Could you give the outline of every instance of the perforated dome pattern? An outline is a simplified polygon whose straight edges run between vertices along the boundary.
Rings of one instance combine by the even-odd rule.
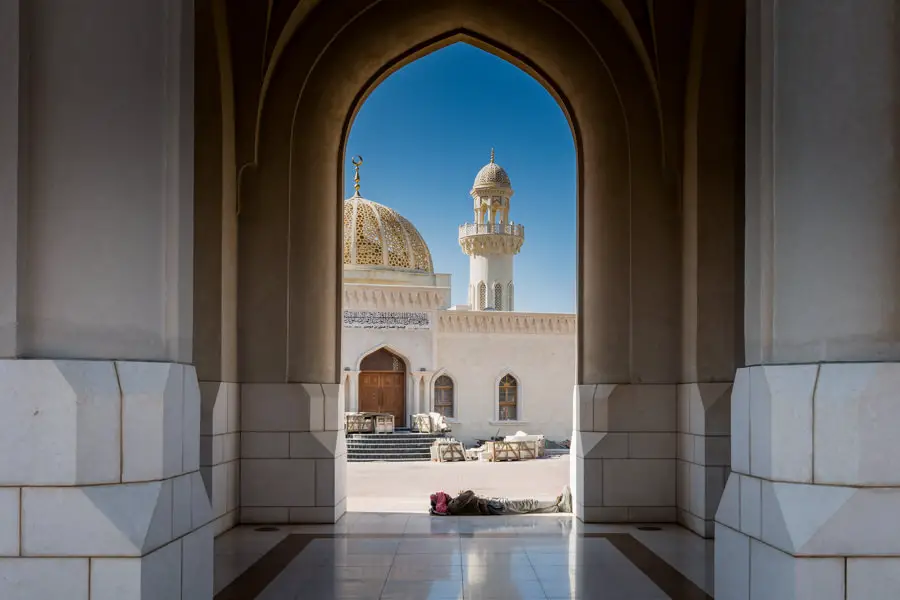
[[[476,177],[473,184],[473,188],[507,186],[511,185],[510,179],[506,171],[496,163],[491,162],[481,168]]]
[[[413,224],[393,210],[385,206],[358,196],[354,196],[344,201],[343,210],[343,261],[345,265],[372,266],[400,269],[406,269],[432,273],[433,269],[431,254],[425,242]]]

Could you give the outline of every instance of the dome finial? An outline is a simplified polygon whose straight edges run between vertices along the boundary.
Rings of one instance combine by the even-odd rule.
[[[355,172],[354,175],[354,186],[355,192],[354,196],[359,197],[360,195],[360,185],[359,168],[363,163],[363,159],[360,154],[350,160],[354,167]]]
[[[491,162],[493,165],[495,158],[495,153],[494,148],[491,148],[490,164]]]

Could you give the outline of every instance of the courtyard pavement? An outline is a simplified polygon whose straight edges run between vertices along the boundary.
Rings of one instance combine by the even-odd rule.
[[[429,508],[429,495],[443,490],[454,497],[459,491],[471,489],[480,495],[515,499],[534,498],[541,500],[555,499],[569,482],[570,472],[570,457],[565,455],[527,461],[494,463],[478,461],[445,463],[420,462],[400,463],[349,463],[347,477],[347,510],[353,512],[388,512],[427,513]]]

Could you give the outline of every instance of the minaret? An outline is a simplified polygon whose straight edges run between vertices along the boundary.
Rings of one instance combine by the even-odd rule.
[[[474,202],[474,223],[468,223],[459,227],[459,242],[464,253],[470,257],[469,305],[474,310],[497,310],[510,311],[514,309],[513,258],[520,250],[524,241],[524,226],[513,223],[509,218],[510,200],[514,193],[507,172],[494,161],[494,151],[492,148],[490,162],[478,172],[470,194]]]

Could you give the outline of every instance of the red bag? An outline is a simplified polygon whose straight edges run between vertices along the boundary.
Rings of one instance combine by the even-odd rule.
[[[448,515],[448,503],[452,498],[443,491],[434,493],[430,496],[431,506],[430,513],[438,515]]]

